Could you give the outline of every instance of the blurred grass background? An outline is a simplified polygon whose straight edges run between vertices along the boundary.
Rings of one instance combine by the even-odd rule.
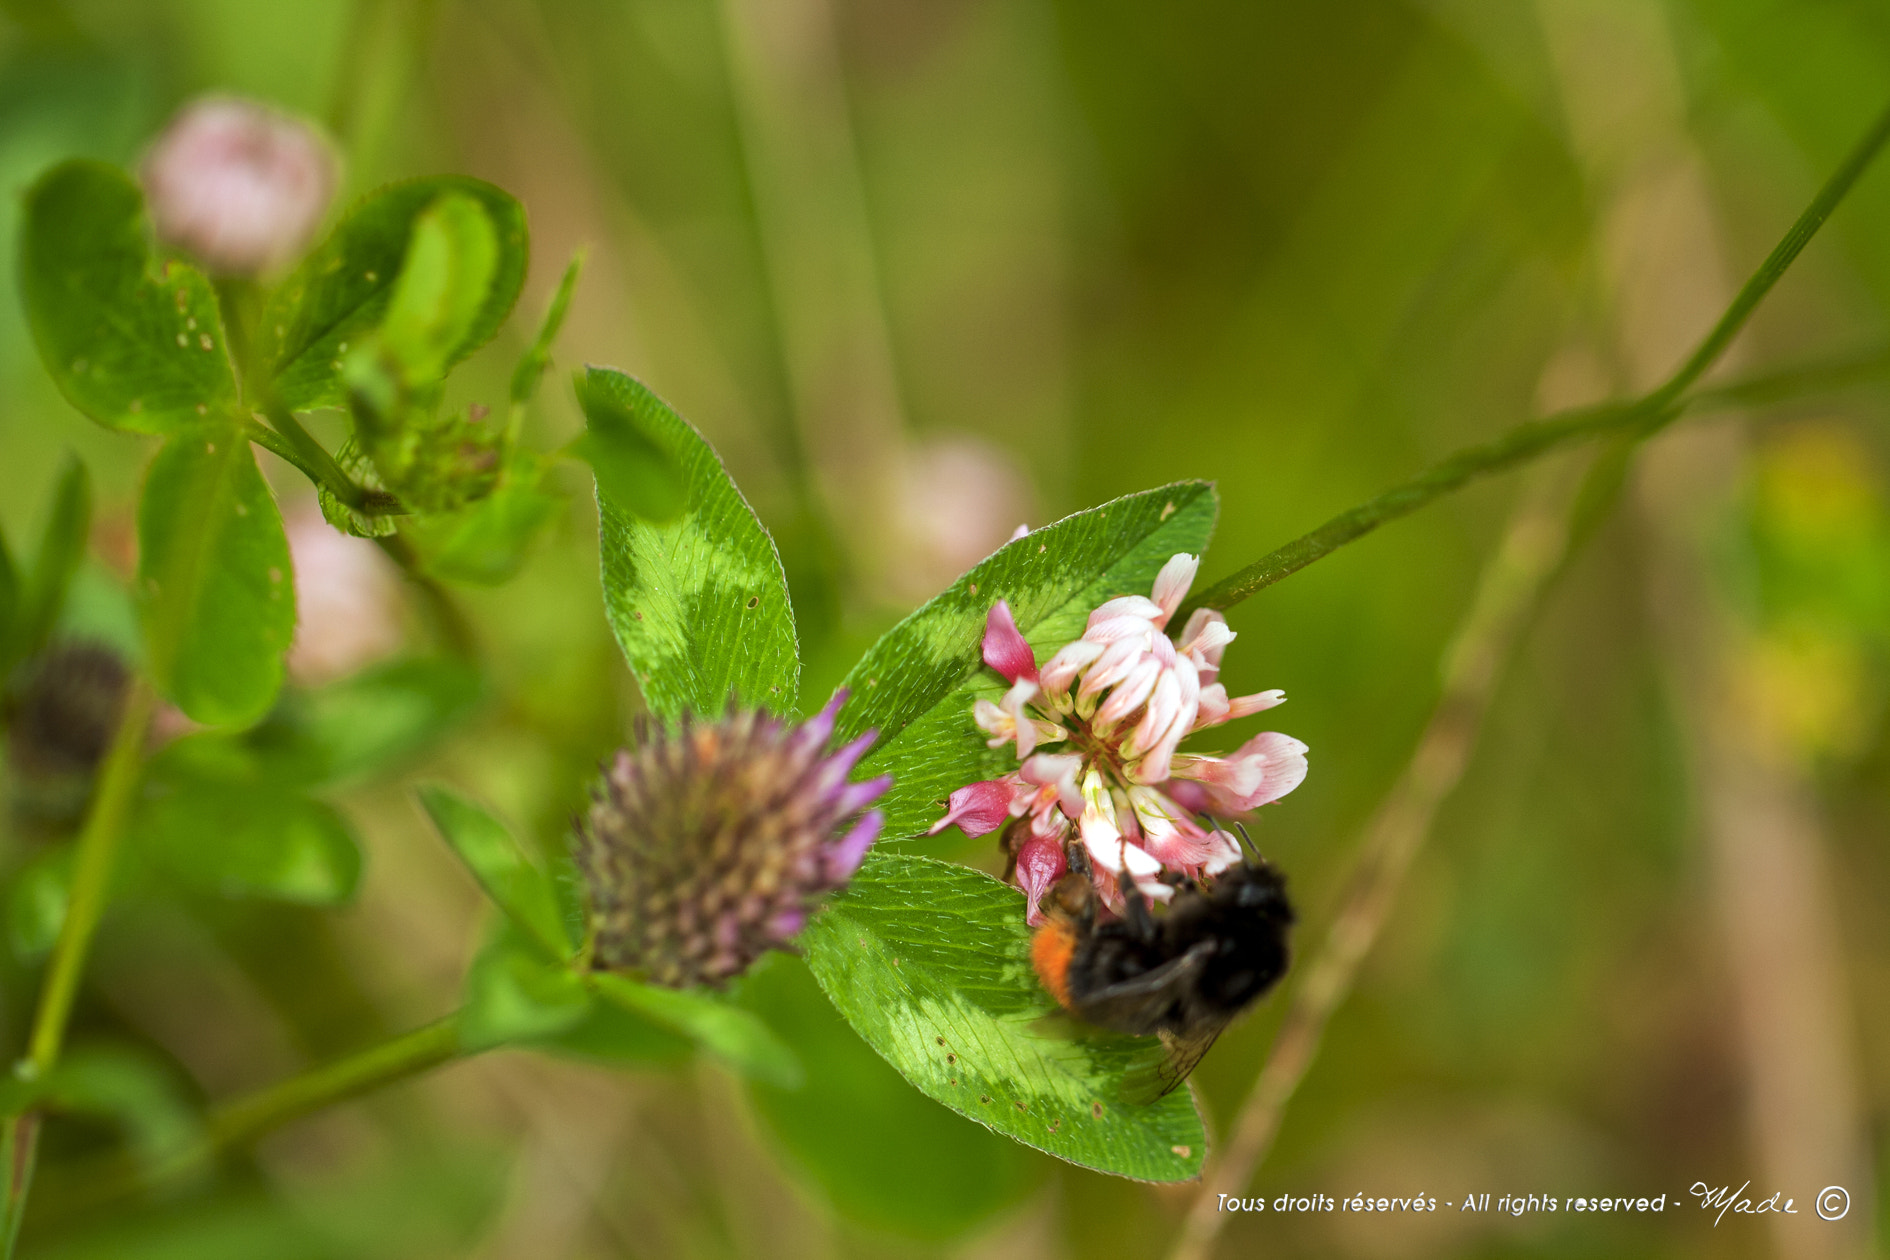
[[[0,46],[0,523],[14,540],[34,530],[63,451],[79,451],[101,486],[87,617],[109,624],[145,449],[80,419],[42,375],[11,291],[18,192],[52,160],[79,153],[130,163],[178,103],[206,91],[244,92],[324,120],[345,150],[353,193],[407,174],[463,170],[506,186],[531,213],[535,260],[521,311],[535,315],[576,247],[590,256],[558,358],[632,370],[707,433],[783,548],[816,704],[873,636],[1012,532],[1168,478],[1214,478],[1224,509],[1204,584],[1445,453],[1533,414],[1638,386],[1672,366],[1890,93],[1890,15],[1866,0],[1333,0],[1320,4],[1088,0],[8,0]],[[1879,1247],[1890,1118],[1890,752],[1883,706],[1890,638],[1887,394],[1864,387],[1688,425],[1564,574],[1505,679],[1479,746],[1256,1182],[1256,1192],[1683,1194],[1694,1180],[1761,1186],[1801,1121],[1835,1135],[1824,1184],[1856,1177],[1847,1225],[1807,1234],[1671,1210],[1662,1217],[1241,1217],[1219,1253],[1322,1256],[1839,1255]],[[810,1061],[808,1091],[749,1091],[708,1068],[639,1074],[502,1052],[284,1131],[222,1177],[162,1202],[29,1227],[29,1254],[65,1257],[1149,1256],[1163,1251],[1188,1195],[1082,1173],[991,1137],[905,1089],[833,1017],[797,962],[781,959],[755,988]],[[597,760],[622,738],[637,700],[601,615],[588,487],[573,476],[571,511],[511,586],[467,591],[493,676],[484,708],[425,762],[343,796],[368,850],[362,894],[343,912],[137,897],[108,921],[74,1036],[141,1045],[172,1065],[185,1096],[223,1098],[448,1011],[481,927],[480,901],[405,796],[420,772],[468,784],[555,846]],[[1312,777],[1263,817],[1255,838],[1293,877],[1310,945],[1327,919],[1362,826],[1402,767],[1437,694],[1438,662],[1518,486],[1502,478],[1388,528],[1234,610],[1228,685],[1294,698],[1268,721],[1312,745]],[[1870,174],[1741,340],[1736,371],[1876,348],[1890,332],[1890,171]],[[1727,918],[1712,749],[1732,742],[1785,794],[1782,832],[1811,889]],[[1278,1022],[1278,999],[1228,1032],[1194,1077],[1213,1130],[1228,1127]],[[1769,1042],[1763,994],[1830,982],[1820,1017]],[[498,397],[525,319],[456,378],[466,395]],[[578,431],[570,392],[554,377],[533,420],[542,447]],[[4,1037],[20,1042],[35,971],[6,963]],[[1692,643],[1711,639],[1711,706],[1686,681]],[[1661,593],[1692,585],[1693,631],[1661,622]],[[308,512],[306,486],[273,467],[287,513]],[[49,1135],[48,1163],[110,1136]],[[1768,1112],[1765,1073],[1809,1091]],[[984,845],[941,839],[930,850],[990,865]],[[419,632],[398,609],[384,651]]]

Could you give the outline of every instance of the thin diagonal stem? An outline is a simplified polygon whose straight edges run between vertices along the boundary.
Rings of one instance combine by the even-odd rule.
[[[147,679],[135,675],[120,712],[118,726],[100,771],[76,845],[76,860],[64,920],[50,957],[30,1035],[27,1055],[15,1068],[16,1074],[30,1080],[42,1080],[56,1067],[90,945],[107,901],[123,830],[142,774],[146,736],[157,698]],[[4,1158],[4,1189],[0,1193],[0,1256],[11,1257],[30,1192],[41,1124],[37,1114],[8,1115],[0,1125],[0,1158]]]
[[[1714,364],[1890,138],[1890,109],[1885,109],[1742,288],[1709,333],[1677,371],[1660,386],[1640,398],[1566,413],[1519,426],[1497,439],[1457,452],[1427,471],[1335,517],[1313,531],[1282,546],[1198,595],[1179,613],[1201,606],[1224,610],[1371,531],[1475,480],[1529,461],[1559,447],[1611,433],[1631,433],[1640,441],[1664,428],[1686,408],[1686,392]]]
[[[157,701],[152,687],[141,675],[132,681],[111,747],[102,766],[87,815],[76,844],[76,861],[64,920],[50,958],[30,1038],[26,1066],[33,1076],[42,1077],[56,1065],[89,947],[105,905],[123,830],[141,774],[146,734]]]
[[[85,1166],[83,1174],[61,1179],[43,1206],[44,1219],[64,1220],[109,1202],[191,1176],[212,1165],[222,1154],[245,1146],[298,1119],[424,1073],[466,1055],[460,1040],[460,1013],[455,1013],[317,1068],[217,1106],[209,1113],[199,1136],[153,1166],[142,1166],[122,1153]]]

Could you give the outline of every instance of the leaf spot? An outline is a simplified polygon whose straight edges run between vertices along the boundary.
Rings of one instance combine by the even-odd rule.
[[[272,565],[268,572],[269,579],[272,584],[281,582],[284,576],[280,568]]]
[[[1190,1158],[1192,1151],[1191,1145],[1176,1145],[1171,1147],[1172,1152],[1179,1157],[1185,1159]]]
[[[196,406],[196,413],[201,416],[207,415],[208,409],[206,405],[201,403]]]
[[[365,278],[369,283],[377,282],[378,278],[377,272],[372,270],[365,271]]]
[[[980,1095],[980,1104],[988,1104],[993,1100],[987,1095]]]
[[[1104,1115],[1104,1107],[1099,1101],[1092,1103],[1091,1110],[1092,1116],[1098,1120]]]
[[[194,331],[197,327],[197,322],[194,316],[191,316],[186,319],[186,329]]]
[[[246,517],[248,513],[247,505],[240,503],[234,505],[235,514],[241,517]]]
[[[756,595],[750,597],[746,603],[746,607],[751,610],[757,608],[760,602],[760,597]]]
[[[969,591],[971,595],[976,596],[978,593],[978,585],[974,582],[969,585]]]
[[[946,1039],[942,1036],[935,1036],[936,1045],[937,1044],[942,1046],[946,1044]]]
[[[639,621],[643,621],[643,615],[641,611],[636,610],[632,610],[632,615],[635,620]]]
[[[947,1058],[948,1064],[956,1064],[956,1055],[953,1053],[948,1053]]]
[[[216,453],[216,444],[213,442],[206,442],[206,453],[213,455]]]
[[[1027,1112],[1028,1108],[1026,1103],[1024,1101],[1014,1100],[1013,1105],[1021,1112]]]
[[[1045,552],[1047,549],[1047,544],[1040,544],[1039,551],[1040,554]]]
[[[1176,506],[1172,501],[1168,501],[1160,513],[1159,520],[1166,521],[1177,510]]]
[[[199,334],[199,343],[204,350],[209,351],[214,349],[214,340],[207,334]]]
[[[141,412],[143,408],[143,404],[141,399],[135,398],[128,403],[128,411],[135,413]]]
[[[176,338],[177,343],[180,348],[186,347],[188,343],[188,339],[185,333],[180,332]]]
[[[1057,1118],[1049,1122],[1048,1131],[1053,1134],[1057,1132],[1060,1127],[1061,1119]]]

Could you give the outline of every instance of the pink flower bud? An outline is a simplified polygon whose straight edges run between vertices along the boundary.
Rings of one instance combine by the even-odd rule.
[[[1014,683],[1024,680],[1038,681],[1038,671],[1033,652],[1017,628],[1010,608],[1005,600],[1000,599],[994,603],[987,616],[987,628],[982,643],[982,653],[985,663]]]
[[[1033,835],[1019,849],[1016,856],[1014,879],[1027,896],[1027,923],[1032,926],[1040,925],[1044,920],[1040,907],[1041,898],[1068,869],[1063,843],[1057,838]]]
[[[272,270],[296,259],[320,224],[335,190],[338,164],[330,147],[310,125],[250,101],[229,97],[210,97],[194,102],[177,115],[146,156],[141,172],[159,241],[192,254],[214,272],[249,276]]]

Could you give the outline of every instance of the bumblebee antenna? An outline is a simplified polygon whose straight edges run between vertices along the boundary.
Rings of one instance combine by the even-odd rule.
[[[1251,839],[1246,826],[1243,822],[1235,820],[1233,824],[1246,850],[1254,859],[1259,860],[1261,856],[1258,852],[1257,847]]]

